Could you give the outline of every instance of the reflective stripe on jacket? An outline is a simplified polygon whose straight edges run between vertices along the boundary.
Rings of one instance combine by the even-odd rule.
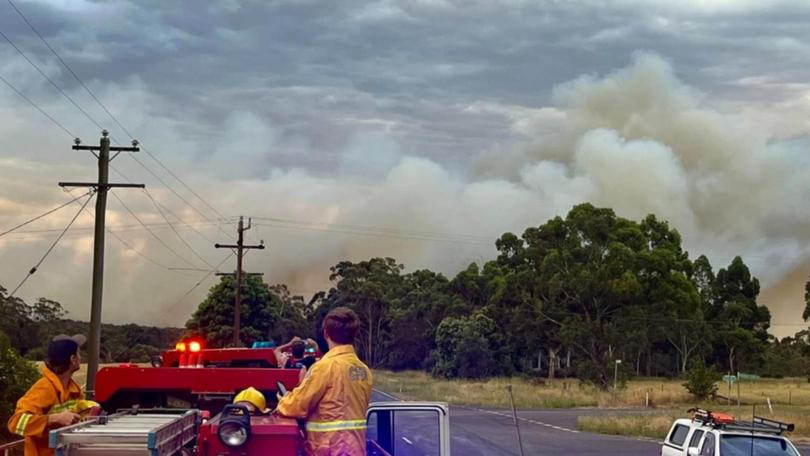
[[[358,359],[352,345],[340,345],[332,349],[311,367],[302,383],[281,400],[278,405],[277,412],[287,417],[307,419],[307,454],[311,456],[366,456],[366,414],[371,395],[372,383],[372,375],[367,366]]]
[[[67,410],[77,411],[79,402],[84,397],[78,384],[71,380],[66,391],[57,375],[46,367],[42,367],[43,376],[18,400],[15,411],[9,420],[7,426],[9,431],[25,438],[25,456],[50,455],[54,454],[53,450],[49,448],[48,441],[48,415],[58,413]]]

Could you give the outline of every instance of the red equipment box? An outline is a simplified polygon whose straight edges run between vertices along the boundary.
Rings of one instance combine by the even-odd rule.
[[[274,415],[250,416],[250,434],[245,443],[237,447],[230,447],[224,444],[220,438],[219,433],[220,421],[223,415],[219,415],[201,426],[198,442],[198,454],[204,456],[235,455],[266,456],[275,455],[285,455],[292,456],[304,454],[304,441],[303,434],[295,420]]]

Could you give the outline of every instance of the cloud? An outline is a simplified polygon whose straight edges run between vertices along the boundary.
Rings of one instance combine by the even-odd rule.
[[[717,268],[740,252],[766,284],[776,284],[806,258],[806,138],[810,106],[806,65],[808,34],[806,5],[786,1],[771,9],[754,2],[618,2],[610,7],[591,1],[554,2],[348,1],[328,6],[318,2],[217,2],[206,7],[118,0],[114,2],[21,2],[19,6],[111,111],[147,148],[224,216],[260,215],[249,234],[253,242],[265,238],[271,249],[248,255],[248,266],[305,294],[325,286],[329,266],[340,260],[390,254],[413,268],[428,267],[452,274],[470,262],[492,258],[497,235],[538,224],[584,200],[616,208],[620,215],[636,218],[653,211],[682,231],[691,254],[709,253]],[[110,199],[108,221],[139,254],[109,236],[105,319],[182,325],[210,280],[177,305],[177,301],[203,274],[165,269],[143,258],[168,266],[203,265],[174,234],[142,191],[115,191],[180,257],[173,254],[140,227],[114,197]],[[92,179],[96,171],[91,156],[69,150],[71,140],[18,97],[0,85],[0,227],[14,225],[66,200],[55,181]],[[189,244],[214,265],[226,254],[211,247],[211,241],[226,241],[234,229],[188,191],[144,152],[137,157],[150,171],[125,156],[115,159],[113,178],[145,182],[156,199],[195,228],[175,226]],[[26,298],[43,295],[60,299],[80,319],[89,308],[88,229],[72,232],[22,292]],[[99,132],[11,49],[0,47],[0,73],[87,143],[95,143]],[[0,27],[121,142],[129,139],[8,7],[0,7]],[[0,237],[0,284],[12,287],[58,233],[50,231]],[[78,208],[71,206],[26,230],[61,230]],[[85,228],[93,221],[84,214],[76,224]]]

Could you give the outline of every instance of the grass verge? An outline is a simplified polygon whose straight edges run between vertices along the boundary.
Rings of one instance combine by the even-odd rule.
[[[509,396],[505,386],[512,384],[517,408],[574,408],[581,407],[626,408],[647,407],[658,409],[684,409],[697,405],[682,385],[683,380],[653,379],[637,379],[629,382],[617,391],[606,391],[582,383],[575,379],[556,379],[552,381],[534,380],[522,377],[500,378],[477,380],[451,380],[434,378],[421,371],[394,372],[377,369],[374,373],[375,387],[389,393],[411,400],[445,401],[452,404],[499,408],[510,407]],[[745,383],[740,386],[740,398],[743,405],[765,407],[769,398],[774,407],[795,406],[810,406],[810,384],[804,379],[764,379]],[[724,400],[709,407],[714,408],[724,407],[728,405]],[[720,394],[729,395],[724,385],[720,385]],[[732,398],[736,401],[737,393],[736,384],[731,393]]]
[[[675,419],[687,417],[685,411],[672,409],[645,413],[638,413],[622,415],[584,416],[578,417],[578,430],[603,434],[650,438],[658,440],[663,440]],[[810,438],[810,407],[802,406],[775,408],[773,414],[766,408],[757,408],[756,415],[788,423],[794,423],[796,427],[796,432],[784,434],[792,439],[805,441]],[[753,407],[742,407],[718,408],[714,410],[727,412],[743,420],[750,420],[753,412]]]

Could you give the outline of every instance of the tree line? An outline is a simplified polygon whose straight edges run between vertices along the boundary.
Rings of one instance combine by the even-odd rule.
[[[710,366],[721,372],[747,372],[778,376],[807,375],[810,342],[807,330],[779,341],[768,333],[771,317],[767,307],[756,304],[760,285],[740,256],[716,270],[704,254],[690,259],[675,228],[651,214],[639,222],[619,217],[612,210],[583,203],[574,207],[565,217],[556,217],[539,226],[526,229],[520,236],[507,232],[495,241],[498,257],[479,265],[474,263],[451,278],[426,269],[405,273],[405,266],[390,258],[373,258],[359,262],[342,261],[331,268],[332,287],[315,295],[310,301],[291,295],[284,285],[268,286],[258,277],[247,277],[242,301],[242,343],[265,339],[285,341],[293,335],[319,337],[318,324],[331,308],[347,305],[359,314],[362,324],[357,350],[371,367],[391,369],[424,369],[438,376],[473,378],[515,374],[576,377],[605,388],[611,384],[617,360],[623,379],[634,375],[675,377],[683,374],[693,363]],[[224,346],[231,342],[234,280],[226,276],[214,287],[187,324],[188,329],[206,338],[209,345]]]
[[[760,285],[740,256],[716,270],[704,254],[691,259],[677,231],[651,214],[639,222],[619,217],[612,210],[585,203],[573,207],[567,215],[527,229],[520,235],[505,233],[496,240],[497,257],[482,264],[473,263],[452,278],[426,269],[405,272],[405,266],[390,257],[340,262],[330,268],[331,289],[317,293],[308,301],[291,293],[284,285],[269,286],[259,276],[246,276],[242,294],[242,345],[263,339],[282,343],[295,336],[316,338],[326,348],[319,329],[323,316],[338,305],[353,308],[362,320],[357,352],[371,367],[396,370],[421,369],[446,378],[480,378],[503,375],[574,377],[607,389],[617,366],[623,380],[632,376],[682,376],[691,365],[730,373],[743,372],[774,376],[805,376],[810,374],[810,329],[779,340],[768,333],[772,319],[767,308],[756,303]],[[24,359],[43,360],[49,338],[58,333],[88,333],[88,323],[66,319],[62,304],[43,297],[30,304],[0,288],[0,373],[0,417],[7,416],[17,398],[36,378],[36,369]],[[102,330],[102,362],[145,362],[183,337],[200,336],[210,348],[231,345],[235,278],[223,275],[188,321],[185,329],[104,324]],[[804,320],[810,319],[810,280],[806,286]]]

